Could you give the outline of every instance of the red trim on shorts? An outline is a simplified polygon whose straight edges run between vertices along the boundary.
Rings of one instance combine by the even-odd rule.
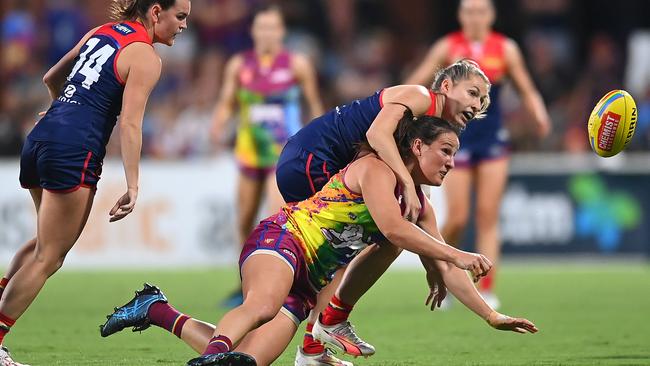
[[[81,175],[80,186],[84,184],[85,174],[89,164],[89,160],[91,159],[92,153],[93,152],[89,151],[85,160]]]
[[[425,114],[427,116],[434,116],[434,115],[436,112],[436,93],[431,90],[429,90],[430,97],[431,101],[431,104]]]
[[[313,194],[315,194],[316,193],[314,184],[312,178],[311,179],[310,168],[311,162],[313,157],[313,153],[310,153],[308,156],[307,161],[305,167],[306,176],[307,176],[309,184]]]
[[[326,164],[326,160],[325,162],[324,160],[322,168],[323,172],[326,176],[328,181],[330,180],[330,174],[327,170]]]
[[[89,163],[90,160],[92,156],[92,152],[90,151],[89,151],[86,158],[84,162],[84,165],[82,169],[81,177],[79,185],[73,187],[68,189],[60,190],[54,190],[45,188],[48,192],[61,194],[66,193],[70,193],[76,191],[80,188],[82,187],[87,188],[95,188],[95,186],[84,183],[85,177],[85,173],[88,167]]]
[[[380,108],[383,108],[384,105],[383,100],[383,94],[385,90],[386,89],[382,89],[379,95],[379,100]]]

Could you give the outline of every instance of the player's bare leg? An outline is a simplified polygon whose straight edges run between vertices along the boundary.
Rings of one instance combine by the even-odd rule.
[[[264,189],[265,180],[255,179],[240,172],[238,180],[237,195],[237,219],[239,243],[244,243],[248,236],[253,230],[258,211],[260,207]],[[241,284],[220,304],[228,308],[233,308],[241,304],[243,300]]]
[[[10,263],[6,271],[4,276],[0,281],[0,299],[9,281],[13,276],[27,260],[28,256],[33,255],[36,247],[36,237],[34,237],[21,246],[15,254]],[[29,190],[33,202],[37,213],[38,214],[42,196],[42,188],[35,188]]]
[[[292,286],[294,274],[285,261],[272,255],[260,254],[252,254],[244,263],[241,270],[244,299],[243,304],[226,313],[220,320],[212,337],[202,355],[189,361],[187,365],[208,365],[215,360],[231,356],[237,358],[239,363],[241,357],[249,357],[238,353],[233,354],[234,345],[241,341],[247,333],[273,320],[280,310]],[[242,364],[252,363],[251,358],[246,358]]]
[[[37,216],[37,241],[35,250],[32,255],[27,255],[20,268],[11,279],[0,302],[0,313],[13,319],[19,318],[35,298],[47,279],[61,267],[65,257],[80,235],[89,215],[94,196],[94,190],[83,187],[74,192],[62,194],[44,191]]]
[[[286,205],[285,204],[284,200],[279,190],[275,176],[275,172],[267,176],[265,183],[266,212],[268,212],[263,216],[267,216],[279,212],[282,206]]]
[[[253,356],[256,361],[258,366],[264,366],[269,365],[281,355],[295,334],[298,325],[284,313],[280,312],[271,321],[248,333],[234,350]]]
[[[446,175],[443,185],[446,200],[447,214],[445,222],[441,230],[441,235],[449,245],[458,245],[461,239],[468,222],[469,216],[472,180],[473,174],[472,169],[461,167],[456,167]]]
[[[264,180],[254,179],[242,173],[239,174],[237,195],[238,213],[237,212],[238,225],[239,242],[244,243],[249,234],[252,232],[259,208],[261,203],[264,187]]]
[[[376,244],[368,247],[350,263],[334,296],[314,326],[312,333],[315,338],[325,343],[330,344],[353,356],[369,356],[375,353],[374,347],[357,336],[352,326],[347,319],[354,305],[375,283],[401,253],[401,249],[385,241],[380,245]]]
[[[501,243],[499,229],[499,219],[500,207],[504,190],[507,182],[509,161],[508,157],[481,162],[477,167],[476,178],[476,243],[478,252],[488,257],[494,265],[486,277],[479,282],[479,290],[488,304],[496,310],[500,305],[498,299],[493,292],[494,279],[497,273],[500,256]]]

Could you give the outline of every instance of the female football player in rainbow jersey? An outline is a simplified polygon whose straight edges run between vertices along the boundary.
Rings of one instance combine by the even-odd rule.
[[[500,203],[507,182],[509,159],[508,135],[502,123],[502,116],[498,101],[501,85],[506,78],[510,78],[521,95],[523,104],[530,113],[539,137],[547,136],[551,127],[549,116],[542,99],[532,82],[527,71],[520,50],[513,40],[491,29],[496,15],[492,0],[461,0],[458,13],[461,30],[447,35],[433,45],[425,59],[408,79],[408,83],[428,85],[434,75],[433,70],[440,65],[451,64],[459,59],[468,58],[477,62],[492,82],[491,98],[493,102],[487,112],[486,118],[479,123],[470,124],[461,136],[461,147],[456,158],[457,168],[448,178],[444,187],[449,211],[442,229],[443,237],[453,243],[459,243],[468,221],[472,188],[476,193],[476,208],[475,213],[477,250],[488,257],[496,266],[479,284],[480,292],[493,307],[499,307],[498,299],[493,292],[495,270],[498,266],[500,253],[499,218]]]
[[[161,61],[153,48],[152,43],[161,43],[172,46],[177,35],[187,28],[187,18],[190,12],[190,0],[113,0],[111,11],[115,21],[90,30],[56,65],[47,72],[43,79],[53,100],[51,106],[27,137],[21,154],[20,171],[20,184],[30,191],[37,213],[37,235],[20,249],[14,257],[1,283],[2,291],[0,303],[0,344],[20,316],[24,313],[38,294],[47,279],[61,267],[66,255],[81,234],[90,212],[105,153],[105,147],[119,115],[121,147],[126,179],[126,192],[109,212],[111,222],[122,219],[134,209],[138,193],[139,168],[143,114],[149,94],[157,82],[161,71]],[[4,347],[0,351],[0,366],[21,365],[13,361]]]
[[[304,200],[320,189],[329,178],[352,161],[356,153],[358,144],[366,140],[395,173],[403,189],[405,205],[404,217],[412,221],[415,217],[413,213],[420,211],[420,204],[416,194],[416,187],[406,169],[393,139],[397,124],[405,111],[409,111],[418,117],[423,115],[440,117],[462,128],[473,118],[481,118],[490,103],[488,95],[490,83],[476,63],[464,59],[440,70],[431,88],[414,85],[401,85],[385,88],[366,98],[339,106],[311,122],[289,140],[280,158],[276,176],[281,193],[287,202]],[[319,293],[318,302],[308,320],[303,343],[296,356],[296,365],[349,365],[330,356],[323,344],[313,339],[312,329],[320,312],[327,307],[331,298],[333,303],[344,305],[340,298],[332,297],[343,274],[339,272],[332,282]],[[368,288],[383,274],[395,257],[396,253],[383,247],[365,250],[351,265],[351,270],[345,273],[353,288]],[[341,333],[349,335],[360,355],[370,355],[374,353],[374,348],[357,337],[351,327],[340,327]],[[338,322],[338,318],[331,317],[326,319]],[[346,299],[351,304],[358,298]]]
[[[280,212],[262,221],[246,241],[240,259],[240,265],[245,296],[244,303],[223,316],[216,327],[181,314],[169,304],[158,288],[148,285],[132,300],[115,311],[101,328],[103,337],[132,326],[142,330],[152,323],[173,333],[203,355],[188,361],[187,366],[248,365],[270,365],[284,350],[291,340],[300,322],[305,319],[315,303],[317,294],[329,281],[336,270],[350,261],[368,246],[396,246],[419,254],[432,278],[441,277],[448,288],[469,308],[495,328],[523,333],[537,331],[536,326],[526,319],[509,317],[495,312],[482,299],[464,270],[470,270],[474,276],[480,276],[489,270],[491,263],[483,256],[461,251],[444,243],[437,229],[434,211],[419,189],[420,184],[440,186],[447,172],[454,167],[453,157],[458,147],[458,129],[440,118],[425,116],[417,119],[409,112],[405,112],[394,140],[408,172],[417,186],[416,193],[422,206],[413,223],[403,219],[401,212],[404,208],[400,203],[402,191],[395,174],[369,147],[362,147],[358,158],[336,174],[312,197],[292,205],[284,206]]]
[[[218,144],[222,138],[226,124],[233,114],[235,105],[238,104],[239,119],[235,150],[240,172],[237,187],[238,229],[239,241],[243,242],[252,230],[265,191],[268,212],[276,212],[284,203],[276,185],[274,170],[282,149],[288,138],[301,128],[301,91],[303,92],[312,118],[323,113],[318,93],[314,68],[305,56],[284,49],[283,44],[285,29],[280,8],[271,5],[260,8],[255,14],[251,30],[254,48],[232,57],[227,64],[220,99],[215,109],[213,125],[213,138]],[[223,304],[232,307],[242,303],[241,289],[237,289]]]

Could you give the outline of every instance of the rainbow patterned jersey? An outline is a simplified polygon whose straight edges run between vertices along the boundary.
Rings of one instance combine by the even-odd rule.
[[[362,196],[350,190],[344,182],[346,168],[333,176],[323,188],[313,196],[294,205],[284,206],[281,214],[274,216],[275,223],[286,229],[296,240],[300,244],[308,269],[310,282],[318,291],[330,281],[336,270],[347,264],[368,245],[386,240],[371,216]],[[395,195],[403,211],[404,207],[401,199],[402,191],[399,185],[395,188]],[[423,208],[424,206],[424,195],[418,187],[417,193]]]
[[[235,154],[240,164],[246,167],[255,168],[267,168],[272,167],[276,164],[282,149],[288,138],[300,129],[301,125],[300,96],[300,90],[291,67],[291,54],[285,50],[281,52],[267,65],[258,57],[254,51],[250,50],[243,53],[243,64],[239,71],[238,78],[240,87],[237,93],[240,117],[235,149]]]

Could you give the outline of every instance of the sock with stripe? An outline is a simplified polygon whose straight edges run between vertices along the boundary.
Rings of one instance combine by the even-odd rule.
[[[190,317],[181,313],[169,304],[164,302],[155,302],[149,309],[148,316],[152,324],[160,327],[174,334],[180,338],[181,336],[182,329],[185,323]]]
[[[0,344],[2,344],[6,335],[10,330],[13,325],[15,324],[15,320],[1,313],[0,314]]]
[[[349,315],[353,308],[353,306],[342,302],[335,294],[330,301],[328,305],[321,315],[320,322],[324,325],[329,326],[337,324],[345,321],[348,319]]]
[[[4,291],[4,290],[7,285],[9,281],[9,279],[5,277],[3,277],[0,281],[0,299],[2,295]]]
[[[207,347],[203,353],[203,355],[222,353],[229,352],[232,348],[232,341],[227,337],[223,335],[220,335],[215,337],[213,336],[210,340]]]
[[[306,331],[304,336],[302,349],[305,354],[319,354],[324,352],[324,345],[318,341],[314,339],[312,335],[313,323],[308,323],[306,327]]]
[[[479,291],[484,292],[492,292],[494,281],[494,277],[493,270],[489,272],[488,273],[488,274],[480,280],[479,285]]]

